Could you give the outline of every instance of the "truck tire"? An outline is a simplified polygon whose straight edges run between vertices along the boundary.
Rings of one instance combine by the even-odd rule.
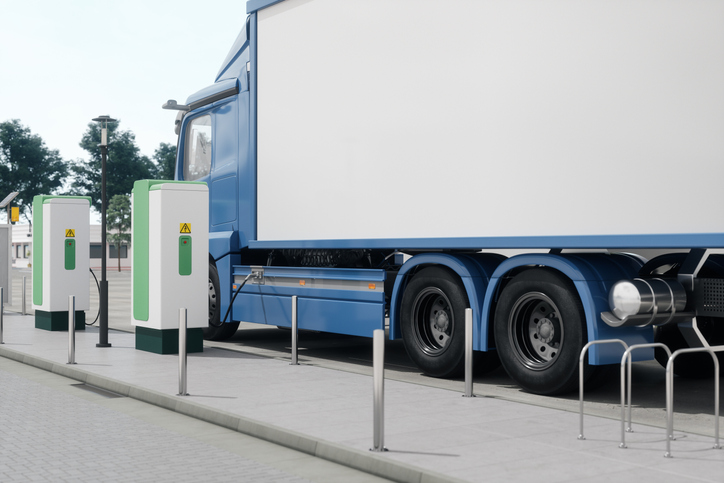
[[[494,330],[496,345],[503,366],[512,379],[526,391],[537,394],[550,395],[565,393],[577,388],[579,355],[587,339],[583,308],[575,288],[571,281],[557,271],[545,268],[535,268],[516,275],[503,290],[495,311]],[[593,370],[587,366],[586,371],[589,377]]]
[[[218,341],[227,339],[235,334],[239,326],[239,322],[233,322],[221,323],[220,316],[221,309],[219,296],[220,294],[220,284],[217,267],[213,263],[209,263],[209,269],[208,284],[209,288],[208,297],[208,305],[209,313],[208,318],[209,326],[203,329],[204,338],[208,340]]]
[[[406,288],[401,302],[401,321],[402,337],[407,353],[414,363],[427,375],[435,377],[451,377],[459,374],[464,368],[464,312],[468,305],[467,295],[460,280],[449,270],[441,267],[429,267],[422,270],[414,276]]]

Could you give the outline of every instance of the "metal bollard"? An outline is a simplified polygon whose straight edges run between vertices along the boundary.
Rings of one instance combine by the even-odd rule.
[[[23,276],[22,281],[22,296],[21,309],[21,313],[23,316],[26,315],[26,276]]]
[[[465,309],[465,390],[463,397],[476,397],[473,393],[473,315],[471,307],[470,308]]]
[[[187,308],[180,308],[179,311],[179,374],[179,396],[187,396],[187,353],[186,348],[187,314]]]
[[[71,295],[70,297],[69,295],[68,318],[69,346],[68,351],[68,364],[76,364],[75,359],[75,297]]]
[[[298,326],[297,303],[298,301],[297,296],[292,296],[292,345],[291,349],[292,353],[291,360],[291,365],[298,365]]]
[[[0,287],[0,344],[4,344],[3,339],[3,323],[4,301],[4,288]]]
[[[373,430],[373,447],[369,450],[377,452],[388,451],[384,446],[384,352],[385,332],[381,328],[373,331],[373,399],[374,407]]]

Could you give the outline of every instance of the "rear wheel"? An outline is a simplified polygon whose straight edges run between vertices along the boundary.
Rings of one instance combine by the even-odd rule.
[[[411,359],[425,374],[435,377],[453,377],[463,372],[464,368],[465,309],[469,306],[467,295],[459,277],[448,269],[441,267],[429,267],[422,270],[413,277],[405,290],[401,305],[401,319],[402,335],[406,350]],[[475,365],[483,370],[498,367],[497,356],[494,352],[475,352]]]
[[[209,263],[208,290],[208,327],[203,329],[204,339],[217,341],[224,340],[234,335],[238,328],[240,322],[235,322],[221,323],[220,304],[220,284],[217,267],[213,263]]]
[[[579,354],[587,339],[583,309],[575,288],[568,279],[556,271],[544,268],[527,270],[516,276],[503,290],[496,309],[494,327],[496,344],[503,367],[514,380],[525,390],[537,394],[551,395],[571,391],[577,386]],[[590,376],[591,369],[587,367],[587,371]]]

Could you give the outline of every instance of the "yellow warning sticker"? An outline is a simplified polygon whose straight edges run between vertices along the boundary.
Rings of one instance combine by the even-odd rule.
[[[65,237],[75,237],[75,230],[73,229],[67,229],[65,232]]]
[[[190,234],[191,232],[191,224],[189,223],[181,223],[180,226],[180,233],[185,233]]]

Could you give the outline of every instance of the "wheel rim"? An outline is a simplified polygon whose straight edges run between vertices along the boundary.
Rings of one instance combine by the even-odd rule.
[[[543,370],[555,363],[564,341],[564,331],[561,314],[557,307],[549,297],[542,293],[528,293],[518,299],[511,310],[508,327],[509,337],[513,347],[516,358],[526,367],[533,370]]]
[[[443,291],[437,288],[429,287],[419,293],[414,302],[414,309],[413,318],[416,338],[423,352],[429,355],[438,355],[445,350],[454,330],[454,316],[450,301]]]
[[[208,295],[208,309],[209,313],[208,316],[209,320],[213,320],[217,305],[217,293],[213,281],[209,278],[208,282],[209,286]]]

